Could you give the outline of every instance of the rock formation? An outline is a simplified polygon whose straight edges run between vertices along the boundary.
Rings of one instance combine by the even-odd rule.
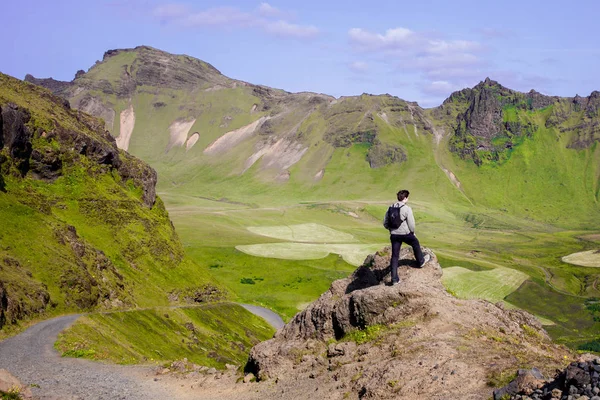
[[[585,353],[576,361],[571,363],[563,370],[558,372],[553,379],[545,379],[538,369],[526,370],[519,370],[516,379],[503,388],[494,391],[494,400],[570,400],[574,399],[581,400],[600,400],[600,358]]]
[[[502,377],[512,375],[520,365],[543,365],[546,372],[564,364],[572,355],[563,347],[553,344],[537,320],[525,311],[505,309],[502,305],[479,300],[460,300],[449,294],[440,283],[442,271],[433,252],[425,249],[433,258],[423,269],[417,269],[411,250],[402,248],[400,267],[401,285],[389,286],[390,248],[381,252],[370,256],[350,277],[334,282],[329,290],[276,333],[273,339],[259,344],[252,349],[246,369],[260,380],[274,382],[281,391],[282,398],[299,398],[300,393],[318,398],[486,399],[490,398],[493,386],[501,386]]]
[[[70,108],[68,102],[37,86],[0,74],[0,220],[2,224],[0,235],[0,328],[43,314],[50,308],[61,308],[65,311],[119,308],[137,303],[132,288],[136,283],[130,278],[144,268],[144,273],[152,275],[154,268],[177,267],[183,258],[183,249],[161,201],[156,196],[157,173],[149,165],[118,149],[115,140],[100,120]],[[132,230],[140,232],[139,236],[130,234]],[[97,231],[89,235],[90,226]],[[168,294],[162,293],[166,304]]]

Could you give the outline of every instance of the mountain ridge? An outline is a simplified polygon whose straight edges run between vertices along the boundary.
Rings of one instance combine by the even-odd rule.
[[[388,94],[333,97],[312,92],[292,93],[225,77],[207,63],[187,56],[173,55],[144,45],[132,49],[109,50],[103,59],[84,73],[79,73],[66,90],[64,85],[27,77],[30,81],[52,87],[75,107],[102,118],[120,146],[147,161],[159,171],[161,190],[176,190],[183,195],[206,189],[208,197],[230,197],[238,189],[236,201],[277,188],[292,197],[301,192],[304,200],[327,199],[331,192],[343,192],[356,199],[366,189],[354,184],[342,185],[347,171],[361,177],[354,182],[368,182],[371,192],[382,192],[390,190],[384,182],[397,174],[422,175],[426,164],[438,169],[414,181],[437,181],[439,190],[455,201],[507,209],[520,215],[538,219],[569,218],[556,210],[542,213],[531,208],[540,210],[549,192],[545,182],[564,187],[576,196],[578,205],[563,203],[567,210],[599,214],[600,170],[595,143],[600,141],[599,91],[587,97],[563,97],[542,95],[534,90],[524,93],[509,89],[488,77],[473,87],[454,92],[438,107],[425,109],[416,104]],[[531,184],[526,175],[535,175],[534,190],[523,200],[511,198],[504,191],[503,182],[508,179],[516,192]],[[480,175],[489,175],[490,189],[483,193],[477,189],[476,181]],[[566,164],[582,176],[572,179],[559,170],[559,164]],[[541,168],[532,165],[530,154],[535,154],[536,162]],[[499,206],[504,201],[509,207]]]
[[[82,70],[77,71],[73,80],[69,81],[56,80],[52,78],[37,78],[30,74],[26,74],[23,80],[41,86],[46,87],[52,91],[61,91],[62,88],[74,83],[74,81],[84,75],[98,65],[119,54],[142,50],[146,50],[153,54],[158,56],[177,57],[184,57],[190,60],[194,60],[206,66],[216,74],[224,76],[218,69],[211,64],[207,62],[185,54],[174,54],[146,45],[140,45],[132,48],[118,48],[105,51],[101,62],[99,60],[86,71]],[[489,77],[486,77],[473,87],[468,87],[453,91],[440,105],[427,108],[426,109],[438,108],[458,95],[466,91],[472,90],[487,85],[494,85],[499,86],[511,92],[529,95],[530,98],[574,99],[587,98],[594,95],[599,90],[594,90],[587,96],[581,96],[577,94],[573,96],[565,96],[549,95],[538,92],[533,88],[526,92],[522,92],[505,87]],[[254,85],[252,86],[263,87],[270,89],[279,90],[289,94],[309,94],[324,95],[338,100],[346,98],[351,98],[361,96],[360,94],[354,95],[344,95],[337,97],[320,92],[301,91],[299,92],[290,92],[283,89],[275,89],[266,85]],[[363,92],[362,95],[380,96],[384,95],[401,98],[387,93],[376,94]],[[412,104],[419,105],[417,101],[404,100]],[[231,78],[226,78],[235,81],[246,82],[242,80]],[[542,108],[543,106],[539,107],[539,102],[535,108]],[[55,85],[55,90],[50,86]]]

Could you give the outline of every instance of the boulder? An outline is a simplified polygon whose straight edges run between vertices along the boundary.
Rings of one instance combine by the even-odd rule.
[[[536,389],[540,389],[546,382],[540,371],[536,367],[529,370],[521,369],[517,371],[517,377],[506,386],[500,389],[494,390],[494,400],[501,400],[506,399],[507,396],[512,396],[521,393],[528,395],[532,394]]]

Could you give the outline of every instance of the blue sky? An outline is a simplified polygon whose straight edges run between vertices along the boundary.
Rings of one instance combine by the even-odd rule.
[[[561,96],[588,95],[594,90],[600,90],[600,46],[597,31],[600,2],[590,1],[521,0],[485,1],[458,0],[384,1],[312,1],[210,1],[114,0],[84,1],[6,0],[0,14],[0,35],[3,39],[3,50],[0,56],[0,71],[22,79],[28,73],[38,76],[70,81],[78,69],[88,70],[109,49],[149,45],[172,53],[189,55],[209,62],[229,77],[294,92],[309,91],[337,96],[388,93],[427,107],[438,105],[455,90],[475,85],[487,76],[514,90],[527,91],[534,88],[542,93]]]

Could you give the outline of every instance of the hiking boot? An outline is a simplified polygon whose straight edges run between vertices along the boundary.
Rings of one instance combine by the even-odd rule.
[[[419,265],[419,268],[423,268],[424,265],[428,263],[431,259],[431,256],[429,254],[425,254],[423,262]]]

